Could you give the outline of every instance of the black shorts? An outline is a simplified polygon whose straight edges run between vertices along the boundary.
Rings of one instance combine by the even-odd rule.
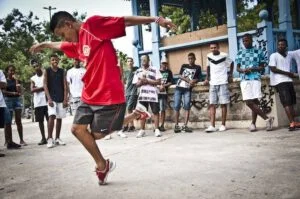
[[[0,107],[0,128],[4,128],[5,120],[5,107]]]
[[[157,102],[146,102],[142,101],[142,102],[140,101],[139,103],[146,107],[148,111],[148,106],[152,107],[151,108],[152,113],[156,115],[157,113],[158,115],[160,110],[159,107],[159,103]]]
[[[108,134],[114,131],[121,130],[123,125],[124,118],[126,109],[126,105],[125,103],[121,104],[102,106],[104,105],[90,105],[83,102],[81,102],[76,111],[74,118],[73,124],[90,125],[91,131],[94,133],[99,133]]]
[[[138,96],[139,95],[128,95],[130,96],[126,96],[126,102],[127,110],[131,110],[130,111],[134,110],[137,104]]]
[[[285,106],[291,106],[295,104],[296,104],[296,91],[295,93],[293,82],[283,82],[277,85],[276,86],[277,91],[279,94],[280,100],[282,105]]]
[[[44,120],[44,116],[48,122],[49,115],[48,117],[48,110],[47,106],[40,106],[42,107],[38,107],[34,108],[35,116],[35,121],[38,122],[43,122]]]

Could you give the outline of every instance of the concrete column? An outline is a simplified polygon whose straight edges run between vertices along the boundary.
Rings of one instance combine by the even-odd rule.
[[[289,50],[295,49],[294,48],[294,39],[292,25],[292,21],[290,7],[290,0],[278,0],[279,12],[279,29],[280,29],[286,30],[286,38],[288,42],[288,46]]]
[[[300,0],[296,0],[297,14],[297,24],[296,22],[297,26],[297,30],[298,29],[300,28]]]
[[[142,28],[140,24],[139,26],[135,26],[133,27],[134,31],[134,36],[132,44],[133,44],[135,48],[133,50],[133,55],[134,65],[139,67],[140,66],[139,51],[142,50],[143,50],[143,43]],[[139,11],[138,0],[132,0],[131,2],[132,10],[132,14],[135,15],[139,15]]]
[[[199,8],[196,3],[195,0],[192,0],[190,5],[189,6],[190,15],[191,19],[191,31],[195,31],[197,30],[197,26],[199,21],[199,10],[198,10]]]
[[[155,23],[151,23],[152,35],[152,59],[151,61],[153,66],[159,69],[160,67],[160,55],[159,51],[160,43],[160,31],[159,26]],[[149,0],[150,6],[150,15],[153,16],[158,16],[159,0]]]
[[[235,60],[236,55],[238,51],[237,31],[236,9],[236,0],[226,0],[226,4],[227,20],[228,39],[229,51],[229,55],[232,60]],[[234,72],[234,76],[237,77],[238,77],[239,74],[236,71],[236,63],[235,65]]]

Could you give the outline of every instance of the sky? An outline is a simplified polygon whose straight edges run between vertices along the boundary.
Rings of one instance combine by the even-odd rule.
[[[24,14],[29,14],[30,10],[42,20],[49,20],[49,11],[42,8],[49,6],[54,7],[57,9],[52,11],[52,13],[63,10],[69,12],[78,11],[79,14],[87,12],[87,17],[94,15],[111,16],[125,16],[132,15],[131,8],[131,2],[122,0],[0,0],[0,18],[4,18],[11,12],[13,8],[17,8]],[[129,26],[126,30],[126,37],[119,38],[113,41],[115,48],[125,53],[129,56],[132,56],[133,44],[132,46],[133,34],[133,28]]]

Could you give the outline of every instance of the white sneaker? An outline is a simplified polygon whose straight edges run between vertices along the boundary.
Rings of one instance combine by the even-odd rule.
[[[55,144],[58,145],[66,145],[65,141],[64,143],[60,138],[58,138],[55,140]]]
[[[52,138],[49,138],[47,141],[47,148],[53,148],[55,145]]]
[[[226,127],[223,125],[222,124],[219,128],[219,130],[220,132],[225,131],[226,131]]]
[[[112,139],[111,134],[106,135],[103,139],[105,140],[109,140]]]
[[[146,135],[145,130],[141,129],[138,133],[136,137],[137,138],[141,138],[145,136]]]
[[[251,124],[249,127],[249,131],[252,132],[256,131],[256,125],[252,123]]]
[[[155,129],[155,136],[157,137],[161,137],[162,136],[160,130],[159,129]]]
[[[206,130],[205,128],[205,132],[214,132],[218,130],[214,127],[210,125]]]
[[[117,132],[118,133],[116,134],[122,138],[127,138],[127,135],[122,131],[124,130],[121,130]]]

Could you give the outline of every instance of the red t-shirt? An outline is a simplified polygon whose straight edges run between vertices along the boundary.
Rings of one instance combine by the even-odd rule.
[[[120,71],[118,66],[116,52],[111,41],[111,39],[117,38],[126,35],[125,28],[125,22],[123,17],[112,17],[92,16],[85,21],[82,25],[79,32],[79,39],[78,43],[66,42],[62,42],[61,49],[69,58],[78,58],[86,65],[86,72],[82,79],[84,83],[84,87],[82,93],[82,101],[88,104],[95,105],[108,105],[124,103],[125,101],[123,84],[120,79]]]

